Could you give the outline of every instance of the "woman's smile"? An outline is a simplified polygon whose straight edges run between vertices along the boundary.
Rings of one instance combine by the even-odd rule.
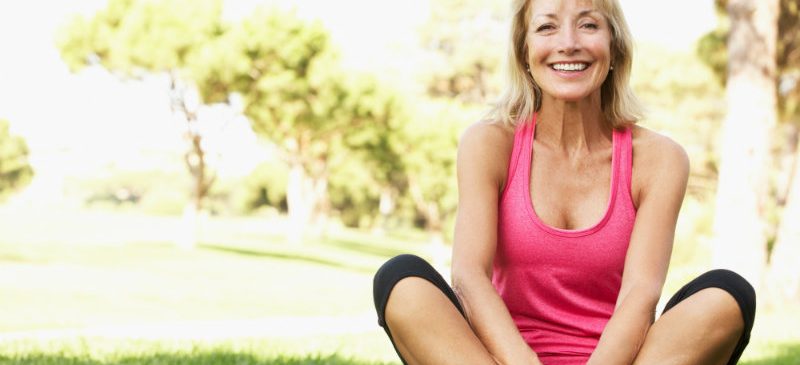
[[[587,75],[591,70],[592,63],[586,62],[560,62],[556,63],[550,64],[550,67],[557,76],[566,79],[576,79],[581,78]]]

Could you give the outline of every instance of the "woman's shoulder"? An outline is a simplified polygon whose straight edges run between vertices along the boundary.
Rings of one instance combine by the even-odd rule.
[[[656,183],[664,183],[685,184],[689,173],[689,158],[684,148],[677,142],[668,136],[635,124],[632,128],[634,190],[638,188],[646,189]]]
[[[684,162],[688,164],[688,157],[684,148],[677,142],[668,136],[638,125],[631,126],[632,132],[632,141],[635,155],[634,160],[638,158],[659,165],[663,163],[680,163]]]
[[[486,120],[481,120],[467,127],[462,135],[460,146],[464,145],[468,147],[482,147],[490,149],[495,149],[505,147],[512,147],[514,138],[515,129],[502,123]]]
[[[484,174],[488,174],[503,183],[513,147],[515,131],[513,127],[491,121],[484,120],[471,124],[462,134],[459,144],[458,162],[459,170],[477,170]]]

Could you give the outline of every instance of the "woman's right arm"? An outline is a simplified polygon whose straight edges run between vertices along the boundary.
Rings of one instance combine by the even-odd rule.
[[[506,177],[513,141],[513,133],[498,124],[478,123],[468,128],[462,137],[458,150],[457,166],[459,198],[452,261],[452,284],[466,313],[468,321],[479,338],[498,363],[505,365],[529,364],[541,364],[536,355],[524,341],[515,325],[507,308],[491,283],[492,267],[497,241],[498,213],[498,202]]]

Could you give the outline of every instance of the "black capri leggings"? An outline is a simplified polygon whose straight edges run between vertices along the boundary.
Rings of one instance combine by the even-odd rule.
[[[749,341],[754,321],[756,306],[756,300],[754,288],[743,278],[731,270],[717,269],[704,273],[681,288],[667,303],[662,314],[690,296],[706,288],[719,288],[729,292],[739,305],[744,321],[744,330],[727,365],[736,365]],[[378,317],[378,322],[384,329],[396,350],[397,348],[384,318],[385,308],[390,294],[395,285],[404,278],[413,276],[428,280],[445,294],[463,316],[464,312],[454,292],[438,272],[425,260],[413,255],[405,254],[393,258],[386,262],[376,273],[373,284],[373,295]],[[405,359],[401,359],[405,365]]]

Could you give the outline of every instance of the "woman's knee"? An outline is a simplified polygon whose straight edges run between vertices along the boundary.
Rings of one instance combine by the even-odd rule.
[[[426,313],[428,309],[448,304],[444,294],[439,290],[429,281],[419,277],[410,276],[402,279],[397,282],[394,287],[384,309],[385,321],[393,323],[401,322],[408,323],[412,323],[416,320],[422,318],[421,314]]]
[[[754,322],[756,303],[755,290],[744,278],[732,271],[724,269],[715,269],[707,272],[699,276],[684,286],[667,304],[664,312],[681,303],[690,302],[688,306],[682,305],[684,312],[696,319],[690,322],[701,326],[706,323],[724,338],[733,336],[739,338],[736,353],[740,354],[749,341],[750,335]]]
[[[756,294],[754,289],[748,281],[738,274],[730,270],[724,269],[716,269],[705,273],[698,278],[699,279],[706,282],[705,286],[710,287],[718,288],[724,291],[723,295],[730,295],[735,300],[745,326],[745,331],[748,332],[752,329],[756,307]]]
[[[385,327],[385,314],[390,295],[395,296],[398,294],[402,296],[407,296],[412,293],[415,286],[425,285],[425,281],[436,282],[438,274],[424,259],[417,256],[408,254],[404,254],[395,257],[384,263],[374,276],[373,285],[373,297],[375,306],[378,316],[379,324]],[[400,282],[403,282],[401,293],[393,293]],[[420,278],[425,280],[405,280],[410,278]],[[409,281],[413,285],[409,289],[408,285]],[[401,300],[405,302],[408,300]]]

